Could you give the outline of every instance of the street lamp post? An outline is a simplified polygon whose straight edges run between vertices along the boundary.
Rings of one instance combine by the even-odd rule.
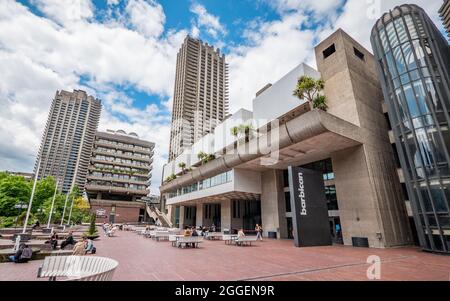
[[[55,200],[58,188],[59,182],[59,180],[57,180],[55,188],[54,197],[53,195],[52,203],[50,211],[47,225],[47,229],[51,228],[50,227],[50,224],[53,212]]]
[[[25,234],[27,225],[28,223],[29,216],[31,212],[31,210],[33,199],[35,192],[36,187],[39,173],[40,169],[41,158],[39,158],[37,170],[36,172],[32,190],[29,203],[25,220],[23,229],[22,234]]]
[[[63,212],[61,220],[61,224],[59,225],[63,226],[63,225],[65,214],[66,209],[69,196],[71,192],[71,188],[68,193],[66,195],[65,203],[64,205]]]
[[[72,212],[74,203],[74,196],[72,196],[72,200],[70,209],[69,213],[68,224],[70,228],[70,224]]]

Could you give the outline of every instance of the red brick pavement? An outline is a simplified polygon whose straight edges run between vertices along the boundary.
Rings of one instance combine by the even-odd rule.
[[[115,273],[114,280],[306,280],[367,280],[366,271],[369,266],[366,262],[368,255],[378,255],[381,259],[381,280],[450,280],[450,256],[425,253],[413,248],[377,249],[356,248],[343,246],[304,248],[295,248],[290,240],[267,240],[250,247],[239,247],[226,245],[221,241],[204,241],[199,249],[180,249],[172,247],[168,241],[157,242],[132,233],[119,231],[116,237],[109,238],[102,235],[95,243],[99,256],[111,257],[119,261],[119,266]],[[14,264],[8,263],[0,264],[0,280],[36,280],[36,269],[42,261],[35,261],[25,264]]]

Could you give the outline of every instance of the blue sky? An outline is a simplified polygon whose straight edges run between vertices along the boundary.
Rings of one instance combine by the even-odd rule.
[[[0,170],[32,171],[52,98],[57,90],[83,89],[102,100],[103,107],[99,130],[122,129],[128,132],[136,132],[141,138],[156,142],[156,149],[152,182],[152,192],[157,193],[163,164],[167,162],[170,130],[171,106],[175,72],[176,54],[185,36],[189,34],[221,48],[230,67],[230,109],[232,113],[242,107],[250,110],[254,93],[269,82],[274,82],[303,61],[315,67],[314,46],[338,28],[342,28],[370,50],[369,38],[371,27],[382,13],[405,1],[398,0],[157,0],[1,0],[0,8]],[[409,0],[424,7],[438,27],[442,29],[437,13],[442,0]]]

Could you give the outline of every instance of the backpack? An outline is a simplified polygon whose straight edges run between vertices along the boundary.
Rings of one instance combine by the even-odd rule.
[[[31,259],[33,253],[31,248],[24,248],[20,257],[20,259]]]

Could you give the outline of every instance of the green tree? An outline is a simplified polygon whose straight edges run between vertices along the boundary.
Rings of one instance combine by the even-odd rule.
[[[21,176],[14,176],[10,175],[6,176],[2,175],[2,179],[0,181],[0,216],[17,216],[24,209],[17,209],[13,207],[19,203],[23,203],[28,204],[31,193],[31,183],[25,180],[25,178]]]
[[[312,104],[313,108],[317,108],[323,110],[327,109],[325,96],[319,94],[324,88],[324,81],[321,79],[315,79],[311,77],[307,76],[301,76],[298,81],[295,89],[292,94],[300,99],[305,99]]]
[[[181,168],[183,175],[186,171],[186,163],[182,162],[181,161],[178,165],[179,168]]]
[[[55,191],[55,188],[56,182],[54,178],[50,176],[43,179],[39,180],[36,186],[36,189],[33,201],[32,212],[37,212],[38,208],[42,208],[43,205],[46,200],[51,199],[52,199]]]
[[[239,128],[238,126],[233,126],[235,127],[232,127],[230,131],[232,136],[238,137],[239,133],[240,133]]]

